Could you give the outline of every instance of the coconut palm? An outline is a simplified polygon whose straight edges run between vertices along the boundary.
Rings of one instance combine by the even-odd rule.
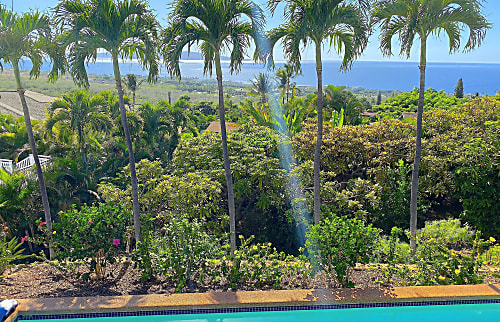
[[[257,76],[256,75],[252,81],[251,79],[252,87],[250,93],[251,95],[255,95],[260,96],[260,99],[263,106],[267,101],[267,95],[271,92],[272,88],[272,85],[268,75],[263,73],[259,73]]]
[[[141,79],[140,81],[137,80],[137,76],[134,74],[128,74],[123,78],[123,82],[128,89],[132,92],[132,99],[133,103],[132,106],[135,107],[135,104],[136,92],[138,88],[143,82],[145,80]]]
[[[25,90],[22,83],[19,67],[20,60],[27,58],[32,62],[32,68],[29,74],[33,77],[39,76],[41,66],[45,57],[50,57],[53,67],[49,75],[49,79],[53,81],[57,78],[59,72],[63,72],[65,67],[63,59],[64,55],[58,48],[56,39],[52,38],[48,17],[36,11],[19,15],[7,9],[4,5],[0,5],[0,62],[12,64],[18,92],[22,104],[27,133],[32,154],[34,158],[44,211],[45,219],[49,231],[52,231],[52,225],[50,209],[43,175],[34,138],[30,115],[25,96]],[[50,247],[50,256],[53,257],[53,252]]]
[[[341,70],[348,70],[352,63],[362,52],[366,46],[369,34],[369,26],[363,10],[367,7],[369,1],[359,0],[355,5],[353,1],[329,0],[269,0],[268,5],[273,15],[279,3],[285,3],[284,15],[288,21],[269,32],[269,52],[262,53],[268,56],[272,65],[272,49],[278,41],[282,40],[285,56],[298,72],[301,66],[301,53],[304,46],[314,45],[315,49],[316,69],[318,82],[317,87],[317,120],[318,128],[314,160],[314,224],[320,223],[320,163],[323,127],[323,95],[322,72],[322,46],[325,41],[329,41],[338,54],[342,56]]]
[[[410,241],[412,250],[416,250],[417,205],[418,178],[422,145],[421,141],[425,83],[425,78],[427,55],[427,41],[430,35],[438,36],[443,32],[448,36],[450,53],[457,51],[461,44],[461,32],[465,26],[469,31],[468,39],[463,51],[468,52],[481,44],[487,31],[491,25],[481,13],[482,1],[476,0],[392,0],[388,1],[381,1],[375,8],[373,15],[374,22],[381,24],[380,47],[384,55],[392,56],[392,40],[396,34],[401,44],[400,54],[409,58],[414,41],[418,37],[420,41],[420,84],[417,114],[416,145],[412,176],[410,210],[410,232],[412,237]]]
[[[137,0],[102,0],[72,1],[68,0],[61,3],[55,8],[59,23],[68,31],[69,65],[75,83],[80,86],[89,87],[88,77],[85,66],[87,62],[96,59],[98,49],[104,50],[111,54],[116,85],[118,94],[120,115],[128,152],[131,177],[133,212],[134,217],[135,239],[140,241],[140,222],[135,159],[123,96],[122,80],[119,65],[119,58],[128,59],[137,58],[144,68],[149,70],[148,81],[152,82],[156,80],[158,73],[158,56],[155,44],[157,36],[158,23],[145,1]]]
[[[69,94],[65,94],[59,99],[52,102],[49,108],[49,112],[50,116],[46,122],[45,127],[48,133],[52,133],[53,127],[57,124],[63,123],[68,124],[69,129],[76,134],[76,144],[82,155],[83,167],[85,172],[87,168],[86,146],[85,139],[87,130],[105,130],[111,128],[111,122],[107,115],[103,113],[103,108],[106,102],[101,95],[92,96],[86,91],[80,89]]]
[[[227,136],[225,122],[225,116],[224,97],[222,79],[223,75],[220,58],[222,51],[227,50],[231,52],[230,73],[239,71],[246,52],[250,45],[250,38],[254,39],[259,47],[258,41],[265,19],[262,11],[257,4],[249,0],[177,0],[172,3],[173,10],[169,18],[169,26],[164,33],[164,45],[162,50],[165,60],[167,69],[171,75],[180,78],[181,76],[179,61],[184,48],[197,44],[204,58],[204,73],[211,75],[214,65],[218,83],[219,105],[219,112],[222,140],[225,173],[226,177],[230,223],[230,229],[231,249],[236,250],[235,227],[236,223],[233,186],[227,146]]]
[[[288,64],[284,64],[284,66],[276,71],[275,75],[278,85],[277,87],[282,91],[282,102],[284,105],[286,97],[286,102],[290,101],[289,100],[289,94],[292,88],[295,87],[295,83],[291,84],[291,79],[297,75],[297,73],[294,69],[292,65]]]

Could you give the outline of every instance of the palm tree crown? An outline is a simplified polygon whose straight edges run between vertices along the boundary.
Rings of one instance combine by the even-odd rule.
[[[85,63],[96,60],[98,49],[104,49],[112,55],[120,56],[124,59],[137,58],[144,68],[149,70],[148,81],[155,81],[159,71],[158,58],[155,41],[157,37],[158,23],[149,9],[145,1],[137,0],[90,0],[86,1],[76,0],[65,0],[56,7],[56,14],[60,21],[66,28],[70,52],[69,57],[70,70],[76,83],[80,86],[89,86]]]
[[[259,75],[256,75],[253,80],[251,80],[252,85],[251,94],[260,96],[261,102],[264,105],[267,101],[267,95],[271,93],[272,89],[272,83],[268,75],[263,73],[259,73]]]
[[[222,51],[227,50],[231,52],[230,59],[230,73],[239,71],[247,50],[250,45],[250,37],[254,38],[256,45],[260,46],[262,28],[265,22],[263,12],[253,1],[245,0],[207,0],[203,1],[193,0],[177,0],[172,3],[173,11],[170,16],[171,25],[164,31],[164,42],[169,45],[164,48],[163,52],[167,69],[173,76],[181,78],[179,62],[182,51],[186,46],[190,49],[194,44],[198,45],[204,58],[204,73],[211,75],[216,58]],[[241,20],[246,16],[250,21]]]
[[[450,53],[457,51],[461,44],[461,34],[463,26],[467,27],[469,31],[467,42],[464,48],[466,52],[478,47],[484,39],[487,31],[491,25],[481,13],[481,1],[473,0],[450,0],[446,1],[436,0],[393,0],[389,1],[380,1],[374,10],[373,17],[375,23],[380,23],[382,32],[380,37],[381,43],[380,47],[383,53],[388,56],[392,56],[392,39],[397,34],[401,44],[400,54],[409,57],[415,38],[426,39],[433,34],[439,36],[443,30],[449,40]]]

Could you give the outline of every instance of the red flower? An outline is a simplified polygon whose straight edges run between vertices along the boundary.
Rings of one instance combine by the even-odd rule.
[[[42,223],[41,221],[39,225],[41,225],[39,226],[46,225],[46,222],[44,221]]]
[[[21,238],[21,243],[25,243],[23,242],[29,237],[27,236],[23,236],[25,237]]]

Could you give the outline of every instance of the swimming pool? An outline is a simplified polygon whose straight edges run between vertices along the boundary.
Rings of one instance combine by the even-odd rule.
[[[212,309],[169,311],[152,311],[79,314],[52,316],[48,315],[30,316],[19,316],[17,321],[26,320],[52,322],[70,321],[75,322],[132,322],[139,321],[162,322],[186,322],[191,321],[202,322],[242,322],[261,321],[265,322],[306,321],[368,321],[372,322],[387,321],[434,321],[438,322],[449,321],[500,321],[500,300],[484,300],[482,301],[434,302],[384,303],[338,305],[331,305],[284,307],[239,308],[231,309]]]

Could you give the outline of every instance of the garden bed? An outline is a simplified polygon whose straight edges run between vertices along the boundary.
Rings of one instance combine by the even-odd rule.
[[[169,294],[174,292],[176,286],[164,280],[142,281],[140,272],[133,267],[132,263],[126,262],[115,265],[115,269],[112,273],[113,276],[103,280],[92,279],[87,282],[64,273],[49,263],[38,262],[28,265],[18,265],[6,271],[0,282],[0,297],[5,298],[13,298],[70,297],[108,296],[129,295],[158,294]],[[351,276],[356,288],[374,288],[389,289],[396,286],[404,286],[404,280],[395,281],[391,284],[376,282],[383,279],[380,267],[375,265],[358,265]],[[331,289],[339,287],[332,281],[321,275],[317,275],[315,279],[301,283],[301,288]],[[483,282],[496,284],[500,283],[499,268],[485,267],[480,271],[486,274]],[[233,290],[214,285],[199,287],[189,290],[185,287],[184,292],[220,292]],[[290,285],[299,285],[299,281],[282,281],[283,289],[291,289]],[[250,285],[240,285],[239,290],[256,290]],[[266,291],[271,288],[261,288]]]

